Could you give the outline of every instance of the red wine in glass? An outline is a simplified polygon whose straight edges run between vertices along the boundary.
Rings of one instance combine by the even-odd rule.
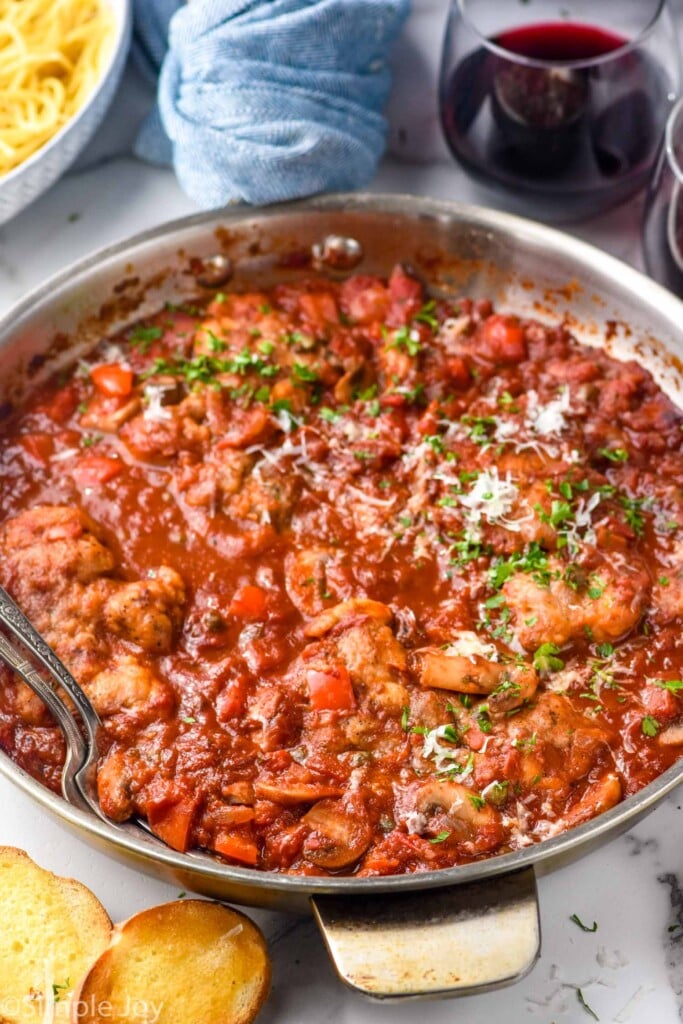
[[[508,29],[491,38],[492,49],[482,45],[470,52],[442,82],[441,115],[445,135],[454,154],[477,177],[510,193],[541,197],[538,213],[543,214],[543,197],[560,204],[565,218],[587,215],[619,201],[642,184],[651,165],[660,135],[663,109],[668,108],[666,72],[646,52],[629,47],[626,37],[593,25],[570,22],[545,22]]]

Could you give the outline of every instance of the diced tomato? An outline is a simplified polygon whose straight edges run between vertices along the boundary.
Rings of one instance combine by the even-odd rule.
[[[446,362],[446,371],[452,383],[458,387],[465,387],[469,385],[471,377],[469,368],[465,360],[460,357],[449,357]]]
[[[111,480],[121,472],[124,466],[121,460],[106,456],[86,455],[80,459],[71,471],[75,483],[80,487],[95,487]]]
[[[438,433],[438,414],[439,404],[437,400],[433,400],[424,412],[420,417],[417,423],[417,430],[421,436],[432,435]]]
[[[323,327],[329,324],[337,324],[339,320],[339,313],[333,296],[327,292],[312,292],[301,295],[299,302],[301,312],[314,327]]]
[[[524,332],[517,317],[497,314],[489,317],[482,325],[476,347],[477,353],[497,363],[517,363],[527,358],[527,348]]]
[[[646,712],[655,717],[661,722],[668,721],[677,715],[683,708],[683,703],[679,697],[665,688],[652,683],[645,686],[641,692],[641,698]]]
[[[31,459],[43,466],[47,464],[54,451],[54,443],[53,439],[50,435],[42,433],[37,433],[33,434],[25,434],[19,439],[22,446]]]
[[[245,708],[248,690],[248,679],[246,675],[241,675],[229,681],[216,697],[216,713],[219,721],[224,722],[241,715]]]
[[[316,710],[352,710],[357,707],[349,673],[344,666],[337,666],[325,671],[310,669],[306,672],[311,707]]]
[[[408,324],[419,311],[423,303],[423,289],[421,283],[415,278],[409,275],[401,265],[397,265],[392,272],[389,282],[389,290],[391,302],[390,308],[387,318],[387,323],[391,326],[397,326]]]
[[[191,829],[197,804],[197,799],[186,797],[174,803],[163,802],[148,805],[147,813],[150,826],[155,834],[157,835],[172,848],[184,853],[188,848]]]
[[[42,404],[35,410],[42,413],[57,424],[64,424],[73,415],[78,403],[78,395],[74,386],[69,384],[56,392],[46,404]]]
[[[389,302],[389,295],[387,289],[379,278],[366,275],[356,275],[343,282],[340,291],[340,303],[343,310],[353,321],[359,324],[369,324],[375,321],[385,321]]]
[[[258,858],[258,848],[253,839],[236,833],[220,833],[214,843],[214,850],[222,856],[252,866],[256,865]]]
[[[124,397],[130,394],[133,388],[134,375],[131,369],[120,364],[102,364],[91,369],[91,377],[98,390],[108,397]]]
[[[267,607],[267,593],[261,587],[248,584],[241,587],[234,593],[229,609],[230,613],[238,618],[253,619],[259,619],[263,617]]]
[[[392,408],[401,408],[405,407],[407,403],[407,399],[404,394],[396,393],[385,393],[380,396],[380,403],[383,407]]]
[[[471,750],[478,751],[482,749],[486,741],[486,737],[476,724],[472,724],[470,728],[467,732],[465,741]]]

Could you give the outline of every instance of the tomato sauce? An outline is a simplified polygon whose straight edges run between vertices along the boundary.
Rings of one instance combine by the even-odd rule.
[[[642,367],[580,344],[562,323],[549,326],[497,312],[486,301],[430,299],[419,282],[398,265],[389,280],[355,275],[341,284],[319,277],[261,292],[219,295],[206,305],[167,309],[99,346],[73,369],[34,389],[0,427],[0,579],[79,680],[104,722],[97,788],[103,810],[116,821],[139,815],[175,849],[205,848],[229,862],[282,873],[382,875],[447,867],[527,846],[582,823],[635,792],[675,762],[683,748],[683,416]],[[58,791],[64,744],[45,708],[9,670],[0,670],[0,745],[19,765]]]

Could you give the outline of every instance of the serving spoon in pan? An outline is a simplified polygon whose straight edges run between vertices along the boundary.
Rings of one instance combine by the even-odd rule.
[[[95,766],[99,756],[98,735],[102,724],[89,699],[61,660],[34,627],[5,589],[0,586],[0,623],[36,660],[55,682],[69,697],[77,710],[84,727],[83,734],[68,707],[19,646],[0,631],[0,659],[18,674],[21,678],[44,703],[57,721],[66,742],[66,754],[61,781],[63,797],[71,804],[80,808],[93,811],[100,817],[104,816],[94,795]]]
[[[21,645],[16,644],[0,630],[0,660],[17,673],[53,714],[65,739],[66,753],[61,779],[62,795],[68,803],[82,810],[93,812],[96,816],[121,832],[133,833],[139,839],[141,833],[148,844],[168,850],[167,845],[152,832],[147,825],[137,818],[132,822],[116,823],[107,817],[100,807],[96,794],[96,765],[100,755],[99,734],[102,724],[97,712],[81,687],[55,652],[35,628],[6,590],[0,585],[0,627],[4,627]],[[82,731],[69,707],[24,652],[29,652],[49,675],[55,685],[61,687],[73,703],[83,724]]]
[[[20,644],[15,643],[0,630],[0,660],[16,673],[45,704],[56,720],[65,739],[66,753],[61,779],[62,795],[69,804],[81,810],[92,812],[111,828],[143,840],[146,845],[168,851],[168,845],[153,833],[146,822],[138,818],[122,823],[114,822],[103,813],[96,795],[96,766],[100,755],[99,736],[102,725],[100,718],[86,694],[55,652],[35,628],[6,590],[0,585],[0,626],[9,632]],[[61,687],[73,703],[83,724],[82,730],[67,704],[25,653],[31,654],[49,676],[55,686]],[[196,861],[211,861],[207,854],[192,850],[184,855]]]

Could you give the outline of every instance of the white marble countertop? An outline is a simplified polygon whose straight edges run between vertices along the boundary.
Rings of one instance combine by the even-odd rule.
[[[419,1017],[426,1024],[516,1024],[527,1020],[547,1024],[582,1024],[593,1019],[577,998],[577,986],[600,1021],[636,1024],[672,1024],[683,1019],[683,911],[682,794],[672,794],[644,823],[595,853],[539,881],[543,942],[541,958],[529,976],[512,988],[460,1000],[389,1006],[367,1002],[338,983],[313,920],[250,910],[267,935],[274,964],[273,992],[259,1019],[262,1024],[351,1024],[407,1024]],[[139,112],[145,104],[144,90],[130,73],[109,119],[80,166],[14,220],[0,228],[0,314],[45,277],[91,251],[134,232],[194,210],[169,171],[150,168],[125,155]],[[176,889],[137,874],[85,846],[0,777],[0,843],[22,846],[44,867],[80,878],[96,892],[116,921],[140,908],[176,897]],[[482,201],[476,190],[450,161],[416,165],[386,162],[372,186],[374,191],[402,191],[454,199]],[[639,261],[639,202],[634,202],[575,231],[636,265]],[[583,933],[570,919],[572,913],[599,926],[594,934]]]

